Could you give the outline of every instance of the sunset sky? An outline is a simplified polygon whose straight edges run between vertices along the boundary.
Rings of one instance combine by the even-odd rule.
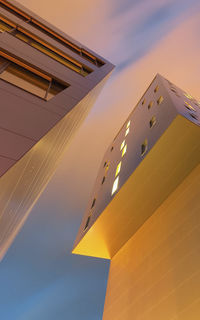
[[[116,67],[89,115],[66,152],[55,174],[35,206],[24,226],[0,265],[0,320],[100,320],[102,316],[109,265],[109,261],[72,255],[71,250],[96,177],[99,165],[105,151],[115,135],[155,75],[159,73],[181,88],[200,100],[200,0],[60,0],[54,1],[40,0],[20,0],[19,2],[88,47],[113,63]]]

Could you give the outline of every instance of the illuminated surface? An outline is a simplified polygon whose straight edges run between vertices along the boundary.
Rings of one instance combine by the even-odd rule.
[[[88,255],[105,258],[112,257],[152,214],[167,197],[200,161],[200,128],[196,125],[179,115],[175,119],[169,127],[140,164],[121,188],[112,200],[106,207],[94,223],[91,228],[79,242],[75,246],[73,253]],[[116,190],[117,183],[114,182],[112,192]],[[125,222],[122,227],[122,216]],[[97,240],[98,246],[93,245]],[[141,200],[145,197],[145,201]]]
[[[117,319],[122,320],[138,319],[147,320],[163,319],[168,320],[174,319],[187,320],[198,320],[200,308],[200,260],[199,256],[200,246],[199,236],[200,232],[200,203],[199,199],[200,181],[200,165],[195,168],[145,223],[118,252],[112,259],[109,275],[104,312],[103,320]]]

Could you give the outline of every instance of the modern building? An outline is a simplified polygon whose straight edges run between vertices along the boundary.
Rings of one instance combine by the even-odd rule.
[[[58,162],[70,141],[91,108],[102,87],[113,68],[112,64],[73,39],[15,1],[0,0],[0,95],[1,99],[0,110],[0,250],[0,259],[1,259],[17,234],[35,202],[45,187],[54,172]]]
[[[198,320],[200,313],[200,168],[200,102],[158,74],[146,91],[109,147],[102,161],[93,191],[74,246],[73,253],[109,259],[111,260],[103,319],[128,320],[132,319],[145,320],[179,320]]]

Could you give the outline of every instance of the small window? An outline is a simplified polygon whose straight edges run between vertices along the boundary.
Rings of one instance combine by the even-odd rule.
[[[198,117],[194,114],[193,113],[189,113],[189,114],[193,119],[198,120]]]
[[[127,145],[125,145],[122,151],[122,158],[124,156],[127,150]]]
[[[148,109],[151,109],[153,105],[153,101],[151,101],[148,105]]]
[[[158,85],[157,85],[154,90],[154,94],[155,93],[158,91],[159,87]]]
[[[145,140],[141,146],[141,156],[142,156],[147,152],[148,146],[148,141],[146,138]]]
[[[194,99],[193,96],[189,95],[191,94],[185,93],[183,94],[189,99],[193,100]]]
[[[103,167],[105,167],[107,163],[107,161],[105,162]]]
[[[170,88],[172,92],[176,93],[176,89],[172,87]]]
[[[151,129],[153,126],[155,126],[156,122],[156,118],[157,117],[153,116],[150,121],[149,124]]]
[[[91,206],[91,210],[93,208],[96,202],[96,198],[94,198]]]
[[[128,121],[126,128],[128,129],[130,126],[130,121]]]
[[[158,100],[157,99],[157,104],[160,105],[163,101],[164,100],[163,96],[160,96]]]
[[[130,129],[131,128],[127,128],[125,134],[126,137],[129,133]]]
[[[112,152],[114,148],[112,145],[110,152],[111,151]]]
[[[106,177],[104,176],[101,183],[103,185],[105,181]]]
[[[116,177],[119,173],[121,169],[121,165],[122,163],[121,160],[117,166],[115,175]]]
[[[119,179],[119,175],[115,180],[113,184],[112,191],[111,195],[112,193],[112,195],[117,191],[118,187]]]
[[[105,170],[105,176],[107,174],[110,164],[110,163],[109,161],[106,165]]]
[[[191,111],[195,111],[196,112],[195,108],[192,107],[188,102],[184,101],[185,105],[186,108]]]
[[[146,100],[147,99],[143,99],[142,104],[143,106],[145,104]]]
[[[90,215],[87,219],[84,229],[85,231],[87,229],[91,218],[91,217]]]
[[[124,148],[125,144],[125,140],[124,140],[121,145],[120,150],[122,150]]]

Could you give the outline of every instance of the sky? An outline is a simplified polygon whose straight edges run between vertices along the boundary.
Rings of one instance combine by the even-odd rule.
[[[104,153],[112,140],[155,75],[159,73],[181,88],[200,100],[200,37],[200,5],[199,0],[61,0],[55,1],[21,0],[19,2],[88,47],[113,63],[116,67],[86,120],[63,157],[56,172],[30,214],[24,226],[16,238],[0,265],[0,320],[101,320],[102,316],[110,261],[73,255],[71,250]]]

